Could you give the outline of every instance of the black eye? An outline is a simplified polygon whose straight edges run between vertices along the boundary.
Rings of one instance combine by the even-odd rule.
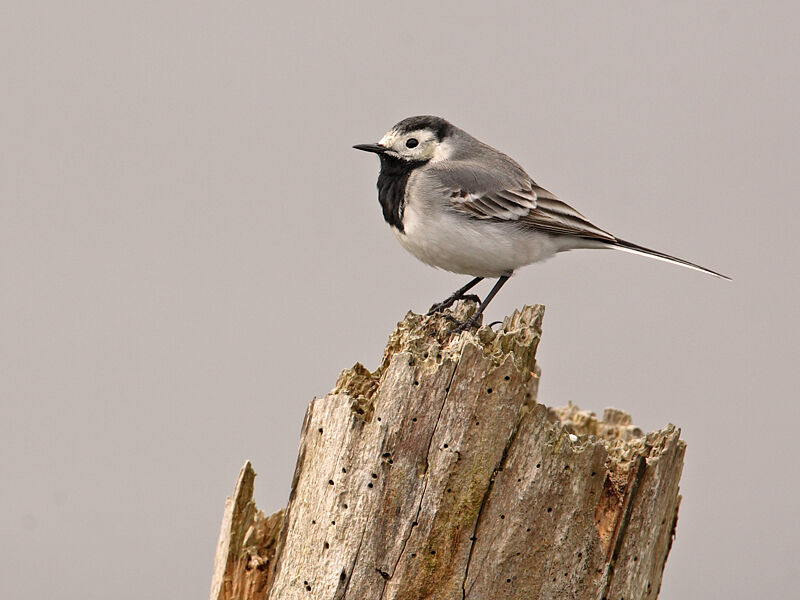
[[[419,142],[416,138],[409,138],[406,142],[406,147],[411,148],[413,148],[417,146]]]

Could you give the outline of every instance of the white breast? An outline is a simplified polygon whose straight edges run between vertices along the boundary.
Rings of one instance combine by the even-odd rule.
[[[428,198],[415,198],[407,193],[403,217],[404,232],[392,228],[401,245],[418,259],[430,265],[453,272],[491,278],[509,274],[519,267],[548,258],[561,249],[550,235],[522,229],[517,223],[496,223],[486,220],[473,219],[448,208],[444,203],[446,199],[440,199],[442,206]]]

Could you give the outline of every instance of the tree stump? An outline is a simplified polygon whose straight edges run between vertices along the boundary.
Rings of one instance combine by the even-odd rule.
[[[534,598],[637,599],[656,598],[677,522],[679,482],[685,446],[673,424],[645,436],[624,412],[607,408],[602,420],[574,406],[550,409],[535,401],[539,374],[535,359],[544,308],[527,306],[506,319],[497,332],[487,327],[449,337],[452,322],[440,314],[429,317],[409,313],[391,335],[380,366],[372,373],[359,364],[341,373],[333,392],[310,403],[302,426],[300,449],[287,509],[267,518],[252,503],[254,473],[248,462],[243,468],[232,499],[228,499],[217,553],[211,600],[235,599],[386,599],[489,600]],[[476,310],[474,302],[461,301],[451,314],[461,320]]]

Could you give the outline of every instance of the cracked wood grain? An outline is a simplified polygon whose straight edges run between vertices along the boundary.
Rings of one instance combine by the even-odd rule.
[[[235,598],[252,598],[261,597],[265,594],[270,582],[271,568],[275,555],[277,537],[283,522],[284,510],[267,517],[256,508],[252,498],[255,473],[249,461],[241,469],[232,497],[227,500],[217,548],[210,596],[211,600],[223,600]]]
[[[674,426],[644,435],[624,412],[608,408],[601,419],[572,405],[550,409],[536,402],[539,373],[535,358],[541,330],[542,306],[524,308],[506,319],[498,332],[488,328],[449,337],[450,322],[440,316],[407,315],[391,336],[380,365],[373,373],[359,365],[342,372],[332,393],[312,401],[306,413],[288,507],[269,524],[269,550],[245,542],[240,530],[253,524],[252,471],[247,464],[226,511],[217,554],[212,600],[238,598],[356,600],[568,598],[656,598],[674,532],[679,502],[678,488],[685,446]],[[464,300],[452,309],[460,320],[474,312],[475,304]],[[261,565],[261,580],[245,579],[254,564]]]

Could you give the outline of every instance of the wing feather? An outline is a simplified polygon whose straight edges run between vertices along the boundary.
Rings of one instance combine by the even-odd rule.
[[[493,169],[476,162],[460,162],[456,164],[449,161],[431,172],[432,177],[452,208],[474,218],[504,222],[515,222],[520,226],[534,230],[555,234],[568,235],[605,242],[615,242],[614,236],[594,225],[582,214],[530,179],[524,171],[513,162],[507,170]]]
[[[582,214],[550,193],[549,197],[544,198],[540,196],[536,209],[531,212],[522,220],[533,228],[554,233],[569,235],[606,242],[614,242],[616,238],[609,233],[594,225]]]
[[[502,194],[503,190],[474,193],[462,189],[452,190],[449,195],[452,206],[458,210],[467,211],[473,215],[484,219],[517,220],[526,216],[536,205],[536,199],[531,189],[528,196],[512,194]]]

